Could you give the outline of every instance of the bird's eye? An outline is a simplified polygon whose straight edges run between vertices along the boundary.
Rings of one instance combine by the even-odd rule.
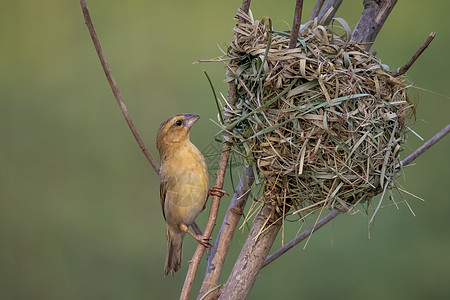
[[[181,126],[182,124],[182,120],[177,120],[175,123],[176,126]]]

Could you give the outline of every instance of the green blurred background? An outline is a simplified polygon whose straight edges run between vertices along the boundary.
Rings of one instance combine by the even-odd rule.
[[[164,278],[165,227],[160,208],[158,179],[139,150],[122,117],[105,78],[83,20],[78,0],[3,1],[0,13],[0,218],[0,299],[175,299],[179,294],[195,243],[190,237],[185,240],[183,268],[174,278]],[[250,299],[424,299],[447,299],[450,294],[449,177],[450,138],[447,137],[409,167],[400,182],[407,190],[423,198],[425,202],[407,197],[416,214],[414,218],[406,206],[385,208],[380,211],[368,239],[367,218],[362,213],[341,216],[311,238],[305,250],[301,245],[262,271]],[[233,36],[234,14],[241,1],[168,1],[138,0],[122,1],[90,0],[88,5],[108,60],[135,123],[153,153],[155,136],[159,125],[166,117],[181,111],[202,115],[191,136],[200,149],[209,144],[217,129],[209,119],[216,119],[216,111],[210,89],[202,71],[206,68],[219,91],[226,92],[223,64],[192,65],[192,61],[220,56],[218,45],[225,48]],[[373,48],[381,59],[393,69],[405,63],[433,30],[437,32],[436,40],[407,74],[420,87],[437,93],[413,90],[412,95],[419,100],[417,119],[412,128],[427,140],[449,122],[450,100],[445,95],[450,95],[450,61],[448,54],[450,32],[449,1],[399,1],[380,34]],[[253,0],[252,8],[255,17],[271,16],[276,28],[287,30],[293,16],[294,1]],[[346,0],[338,13],[354,28],[362,10],[362,0]],[[233,261],[245,239],[246,230],[236,236],[225,272],[230,272]],[[301,223],[288,223],[286,229],[286,239],[292,238],[300,228]],[[423,143],[411,134],[404,156]],[[305,1],[304,16],[309,15],[314,1]],[[204,270],[204,262],[193,290],[197,292]],[[221,208],[226,208],[229,198],[225,196]],[[204,226],[206,213],[197,222]]]

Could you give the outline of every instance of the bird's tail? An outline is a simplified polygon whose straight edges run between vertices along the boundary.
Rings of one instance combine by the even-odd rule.
[[[170,272],[172,275],[179,270],[181,266],[182,256],[182,245],[183,239],[186,233],[182,231],[176,231],[166,226],[167,248],[164,271],[166,277]]]

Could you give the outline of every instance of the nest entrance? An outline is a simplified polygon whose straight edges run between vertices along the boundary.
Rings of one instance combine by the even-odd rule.
[[[238,18],[245,21],[235,25],[235,37],[228,54],[232,59],[228,65],[227,80],[237,82],[237,99],[224,108],[226,116],[225,127],[230,133],[233,148],[241,153],[247,163],[253,163],[259,176],[264,182],[264,200],[275,202],[279,208],[287,204],[297,211],[309,210],[319,206],[348,208],[359,203],[367,202],[374,196],[392,186],[400,165],[399,155],[406,137],[407,108],[411,107],[403,81],[388,74],[385,66],[373,55],[365,51],[363,46],[349,41],[350,29],[343,19],[336,19],[335,26],[343,29],[343,36],[333,32],[332,28],[310,23],[303,27],[296,48],[288,49],[290,33],[276,31],[264,24],[268,19],[259,21],[239,11]]]

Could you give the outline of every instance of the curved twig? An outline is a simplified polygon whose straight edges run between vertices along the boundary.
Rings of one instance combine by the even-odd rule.
[[[137,131],[128,112],[121,95],[120,91],[114,78],[109,67],[102,49],[98,38],[96,33],[88,10],[87,5],[85,0],[80,0],[80,2],[85,21],[86,26],[87,26],[93,42],[95,48],[108,81],[118,104],[123,115],[135,139],[144,155],[156,173],[159,175],[159,171],[160,169],[159,165],[150,153],[148,149]]]

